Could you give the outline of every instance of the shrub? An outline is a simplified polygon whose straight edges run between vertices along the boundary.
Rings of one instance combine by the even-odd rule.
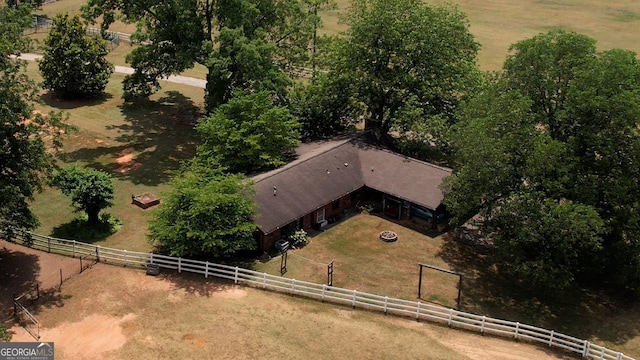
[[[300,229],[293,232],[290,236],[289,234],[288,240],[290,244],[290,246],[298,248],[304,247],[307,243],[307,239],[308,239],[306,231],[302,229]]]
[[[11,341],[12,337],[12,334],[7,331],[6,326],[5,324],[1,323],[0,324],[0,342],[7,342]]]

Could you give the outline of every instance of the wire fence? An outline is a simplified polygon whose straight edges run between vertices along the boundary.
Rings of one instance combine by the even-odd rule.
[[[104,31],[104,36],[102,32],[99,28],[88,27],[86,33],[90,36],[103,36],[104,40],[110,41],[112,51],[114,47],[119,45],[121,41],[128,43],[131,43],[131,34],[124,33],[111,31]],[[52,25],[53,21],[48,18],[40,16],[34,16],[31,27],[25,30],[25,34],[30,34],[44,32],[48,32]]]
[[[258,288],[296,295],[328,302],[395,315],[444,324],[456,328],[518,340],[522,340],[568,351],[589,359],[624,360],[634,360],[633,358],[590,342],[550,330],[519,323],[464,312],[428,303],[404,300],[310,282],[296,280],[254,271],[239,267],[149,253],[136,252],[103,247],[70,240],[60,239],[29,233],[25,233],[16,240],[33,248],[71,256],[79,256],[100,262],[131,266],[161,268],[200,274],[206,278],[213,277],[231,280],[236,284],[243,284]]]

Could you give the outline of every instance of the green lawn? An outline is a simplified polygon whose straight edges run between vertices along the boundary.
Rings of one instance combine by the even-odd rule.
[[[323,283],[327,282],[327,264],[334,260],[334,286],[404,299],[415,300],[417,296],[418,276],[418,263],[424,263],[448,269],[447,263],[437,254],[442,246],[442,237],[432,238],[420,232],[407,228],[373,215],[359,214],[348,220],[342,222],[311,238],[310,244],[303,248],[291,251],[287,258],[287,270],[286,277]],[[433,301],[455,308],[457,295],[457,277],[433,272],[427,272],[424,281],[423,300]],[[279,256],[266,263],[260,263],[256,265],[257,270],[279,275],[281,260]],[[399,234],[399,241],[388,243],[379,240],[380,231],[391,230]]]
[[[171,172],[179,167],[180,162],[193,156],[198,141],[193,125],[199,116],[203,93],[201,89],[164,82],[162,91],[152,96],[149,101],[139,101],[133,104],[123,104],[121,82],[124,76],[115,74],[107,87],[107,96],[102,99],[87,102],[75,101],[59,101],[45,92],[42,96],[43,104],[37,107],[40,111],[61,110],[69,114],[68,122],[77,127],[79,131],[66,135],[64,142],[64,152],[60,157],[60,165],[76,163],[104,170],[115,176],[115,207],[105,210],[124,221],[124,226],[119,232],[100,242],[104,246],[143,251],[151,250],[145,239],[149,210],[143,210],[131,205],[131,195],[149,191],[157,195],[167,190]],[[76,215],[68,205],[70,201],[57,190],[47,188],[31,205],[43,224],[35,231],[46,235],[53,234],[55,228],[70,222]],[[30,63],[28,71],[34,79],[39,80],[36,63]]]

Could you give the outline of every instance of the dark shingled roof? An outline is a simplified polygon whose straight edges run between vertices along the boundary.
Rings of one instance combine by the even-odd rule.
[[[443,195],[438,187],[444,178],[451,174],[451,170],[394,153],[368,144],[356,138],[308,158],[294,162],[284,167],[254,178],[256,193],[255,200],[258,206],[257,210],[258,214],[255,220],[262,231],[267,234],[331,202],[364,186],[378,190],[433,210],[442,203]]]

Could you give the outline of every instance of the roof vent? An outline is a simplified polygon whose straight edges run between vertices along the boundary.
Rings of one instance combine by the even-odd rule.
[[[277,194],[277,187],[275,186],[273,186],[273,196],[276,196]]]
[[[327,168],[326,173],[329,174],[330,174],[330,172]]]
[[[345,162],[344,165],[346,167],[348,167],[349,164]]]

